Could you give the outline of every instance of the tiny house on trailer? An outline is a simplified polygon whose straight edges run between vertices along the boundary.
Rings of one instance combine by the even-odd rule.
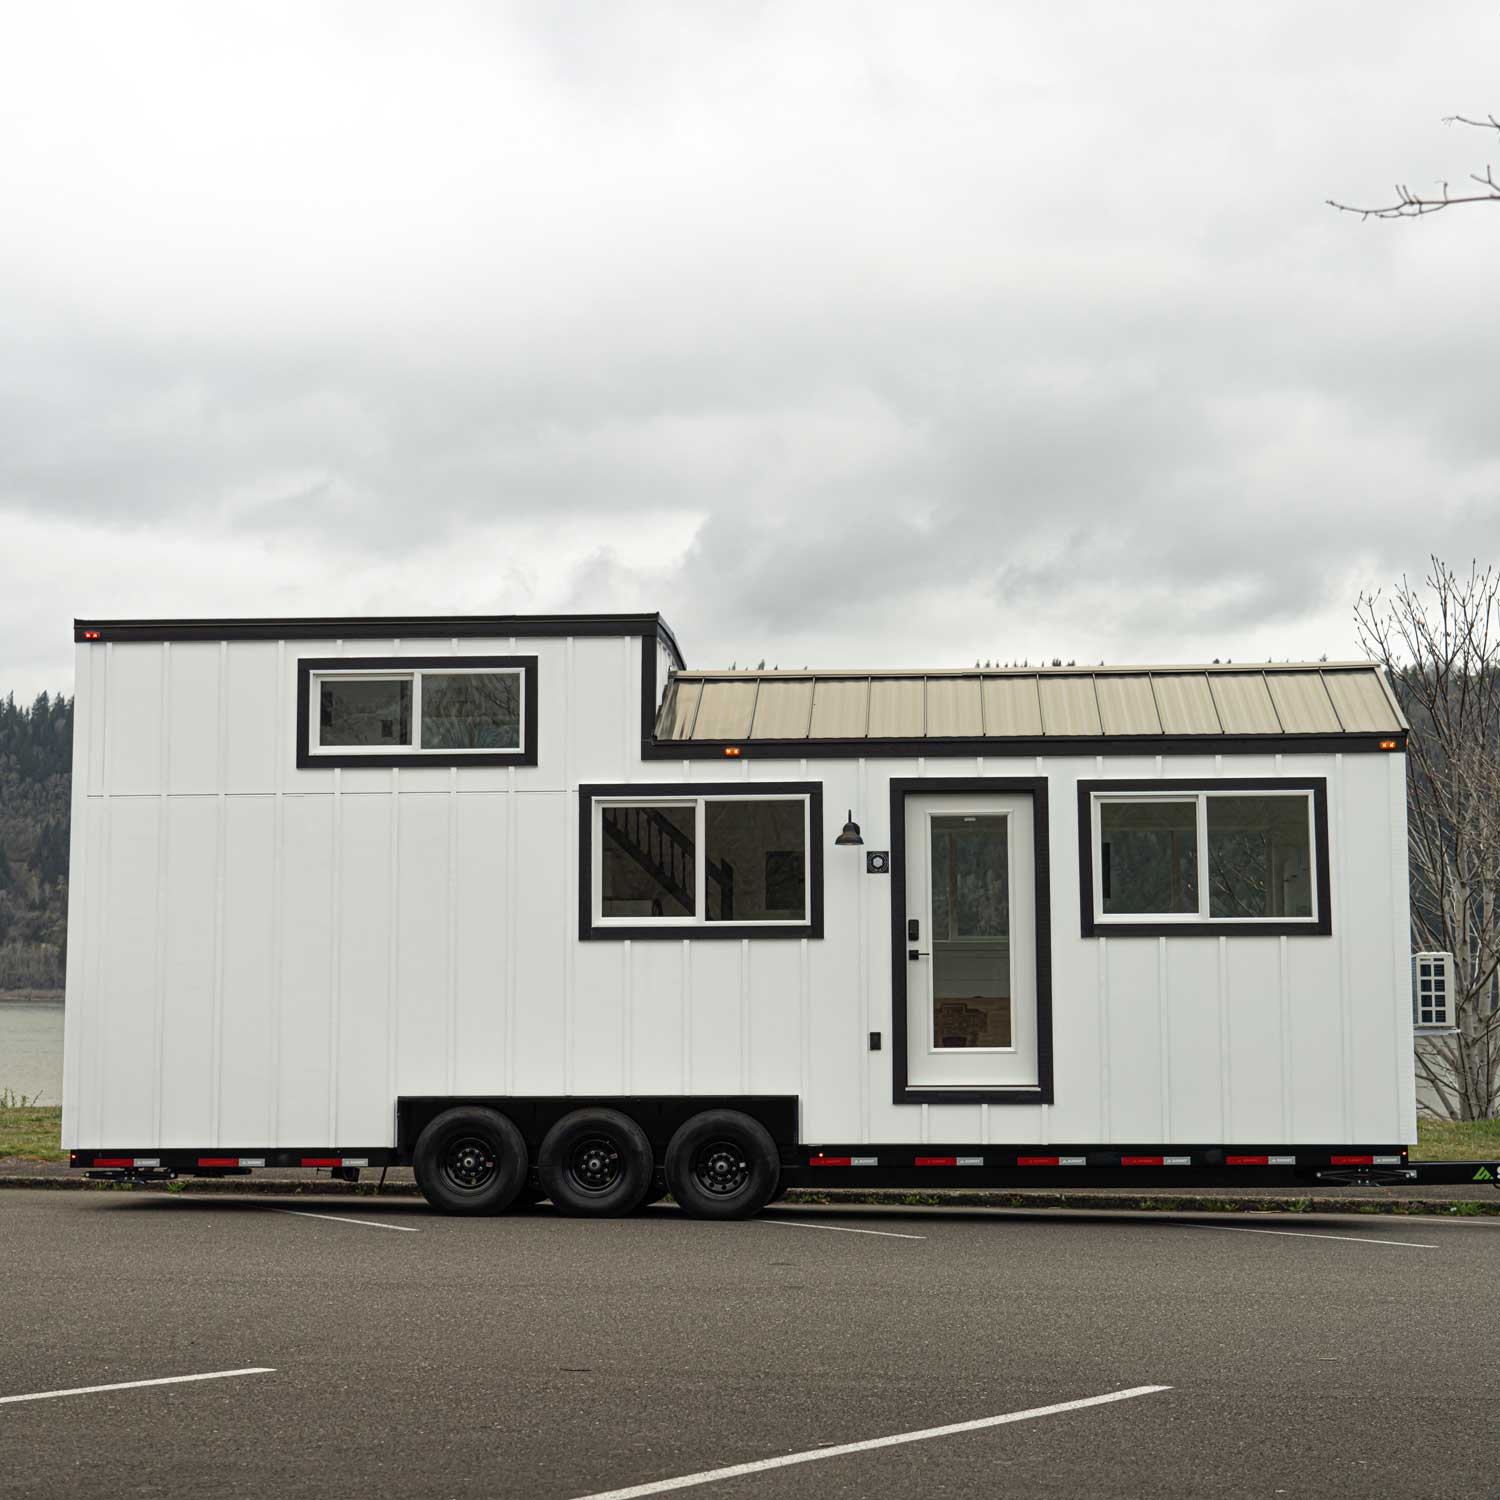
[[[940,671],[691,672],[659,615],[490,617],[78,622],[63,1139],[77,1168],[135,1178],[317,1164],[340,1172],[408,1162],[435,1208],[487,1212],[543,1195],[570,1213],[624,1213],[668,1189],[691,1214],[752,1214],[787,1186],[1186,1185],[1401,1179],[1414,1130],[1402,714],[1380,670],[1367,664]]]

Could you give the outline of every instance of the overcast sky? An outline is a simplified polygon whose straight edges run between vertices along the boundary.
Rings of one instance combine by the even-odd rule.
[[[1118,662],[1350,655],[1353,595],[1441,554],[1500,556],[1500,338],[1496,337],[1500,210],[1476,205],[1412,223],[1362,222],[1324,207],[1326,196],[1383,201],[1397,177],[1421,188],[1500,159],[1500,143],[1441,118],[1500,110],[1500,6],[1487,3],[1023,4],[308,4],[47,4],[6,6],[0,25],[0,694],[71,686],[73,616],[662,610],[694,665],[953,665],[1042,654]]]

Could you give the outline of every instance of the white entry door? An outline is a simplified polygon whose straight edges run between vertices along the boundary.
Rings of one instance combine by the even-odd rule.
[[[1032,800],[1027,794],[948,794],[906,796],[907,979],[908,1079],[911,1088],[1035,1087],[1038,1082],[1033,819]]]

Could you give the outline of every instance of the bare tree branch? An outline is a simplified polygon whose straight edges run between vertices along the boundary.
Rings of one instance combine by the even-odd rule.
[[[1421,1038],[1417,1055],[1418,1071],[1438,1109],[1455,1119],[1486,1118],[1500,1110],[1500,572],[1474,564],[1466,578],[1436,558],[1421,588],[1404,580],[1388,599],[1379,593],[1360,596],[1354,613],[1361,646],[1385,668],[1411,725],[1407,758],[1408,845],[1413,938],[1418,949],[1454,954],[1454,1035]]]
[[[1447,181],[1442,182],[1440,195],[1426,197],[1414,192],[1404,183],[1394,184],[1396,202],[1377,206],[1356,206],[1329,199],[1324,201],[1339,211],[1356,214],[1363,218],[1391,219],[1418,217],[1462,204],[1481,202],[1500,202],[1500,184],[1495,180],[1493,167],[1486,165],[1482,173],[1467,173],[1469,180],[1488,191],[1475,194],[1452,195]],[[1500,120],[1492,114],[1483,120],[1457,115],[1446,117],[1443,124],[1459,124],[1478,129],[1493,129],[1500,134]]]

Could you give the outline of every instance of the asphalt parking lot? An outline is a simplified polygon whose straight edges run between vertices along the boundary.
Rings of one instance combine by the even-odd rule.
[[[1485,1310],[1500,1264],[1500,1220],[1257,1218],[1254,1226],[1196,1216],[998,1211],[780,1208],[746,1224],[695,1223],[666,1206],[620,1221],[563,1221],[546,1208],[487,1221],[438,1218],[416,1203],[13,1192],[0,1198],[5,1297],[0,1302],[0,1495],[400,1495],[570,1500],[683,1492],[710,1500],[775,1500],[791,1496],[1488,1495],[1498,1493],[1495,1319]]]

